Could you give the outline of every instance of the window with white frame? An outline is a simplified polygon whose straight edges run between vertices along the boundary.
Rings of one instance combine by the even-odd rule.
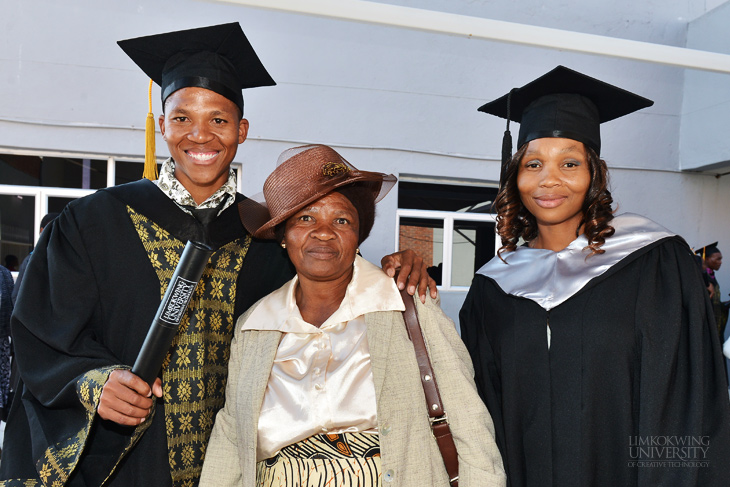
[[[0,266],[15,260],[19,263],[30,253],[39,235],[39,224],[44,215],[51,212],[61,212],[70,201],[88,195],[99,189],[138,180],[143,176],[143,158],[121,158],[99,155],[12,149],[0,149]],[[236,171],[239,191],[241,187],[242,165],[234,162],[231,167]]]
[[[30,151],[13,151],[0,154],[0,255],[3,263],[12,271],[17,271],[19,265],[31,251],[39,235],[40,220],[46,213],[59,212],[71,201],[107,186],[109,182],[108,171],[110,165],[109,158],[102,156],[84,156],[62,153],[34,153]]]
[[[396,248],[401,249],[412,249],[425,259],[431,275],[442,290],[466,290],[471,283],[474,273],[485,263],[494,256],[499,244],[495,231],[495,215],[491,213],[492,203],[497,192],[496,186],[472,181],[460,184],[437,182],[415,182],[402,175],[398,188],[397,235]]]

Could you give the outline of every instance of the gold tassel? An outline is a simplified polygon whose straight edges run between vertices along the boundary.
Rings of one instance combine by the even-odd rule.
[[[158,172],[155,151],[155,123],[154,116],[152,112],[152,104],[151,93],[153,80],[150,80],[148,94],[148,101],[149,109],[146,120],[145,135],[146,142],[145,147],[145,160],[144,164],[143,177],[152,180],[158,180]]]

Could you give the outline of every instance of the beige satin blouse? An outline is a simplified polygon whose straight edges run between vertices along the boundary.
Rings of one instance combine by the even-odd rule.
[[[298,282],[297,277],[263,299],[243,325],[242,330],[277,330],[284,333],[278,348],[263,401],[258,427],[257,461],[267,459],[277,454],[280,449],[316,434],[350,432],[377,432],[376,403],[364,314],[379,311],[404,310],[404,305],[394,281],[379,268],[358,256],[355,261],[353,276],[340,307],[318,328],[304,321],[296,304],[294,293]]]

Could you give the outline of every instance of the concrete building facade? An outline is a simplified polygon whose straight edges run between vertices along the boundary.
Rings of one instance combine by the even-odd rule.
[[[115,44],[119,39],[238,20],[278,86],[248,90],[245,94],[245,114],[251,124],[248,140],[241,146],[235,161],[243,194],[258,193],[282,149],[312,142],[332,145],[358,168],[395,173],[402,181],[379,206],[375,229],[361,250],[373,262],[405,243],[403,235],[429,241],[434,265],[441,263],[444,271],[443,306],[455,319],[476,262],[494,250],[491,217],[485,209],[497,186],[503,121],[477,112],[477,107],[561,64],[655,100],[655,106],[603,126],[603,154],[611,170],[611,187],[619,211],[644,214],[684,237],[694,247],[718,240],[730,250],[730,230],[725,210],[730,204],[730,139],[725,135],[730,117],[730,75],[630,60],[373,24],[253,8],[232,2],[71,0],[65,2],[0,0],[3,14],[0,47],[0,255],[17,254],[20,259],[33,247],[40,218],[46,211],[60,209],[69,199],[141,176],[148,80]],[[490,0],[384,0],[380,3],[514,22],[516,31],[528,33],[535,26],[663,45],[730,54],[723,29],[730,17],[730,4],[719,0],[580,1],[572,0],[505,2]],[[730,290],[730,269],[717,274],[724,290]],[[153,111],[160,115],[159,89],[154,87]],[[166,146],[157,134],[158,157],[167,157]],[[474,248],[476,239],[493,242],[486,248]]]

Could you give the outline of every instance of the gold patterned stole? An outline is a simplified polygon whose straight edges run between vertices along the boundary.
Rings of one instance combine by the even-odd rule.
[[[214,252],[204,272],[163,365],[162,379],[169,462],[174,487],[184,487],[197,485],[216,413],[224,404],[228,362],[235,318],[234,313],[237,279],[251,241],[250,235],[229,243]],[[178,240],[157,224],[127,206],[128,211],[152,265],[160,281],[160,297],[163,297],[186,243]]]
[[[76,387],[77,394],[86,412],[86,417],[81,429],[58,442],[49,446],[43,453],[42,457],[36,461],[36,469],[38,473],[38,479],[11,479],[0,481],[0,487],[61,487],[67,484],[70,477],[78,465],[81,459],[88,441],[103,387],[112,371],[119,369],[116,365],[92,370],[82,375],[77,382]],[[102,485],[111,477],[122,459],[133,447],[149,426],[149,421],[135,427],[134,433],[123,443],[123,450],[118,458],[114,458],[114,465],[102,483]],[[154,415],[154,408],[150,414]]]

